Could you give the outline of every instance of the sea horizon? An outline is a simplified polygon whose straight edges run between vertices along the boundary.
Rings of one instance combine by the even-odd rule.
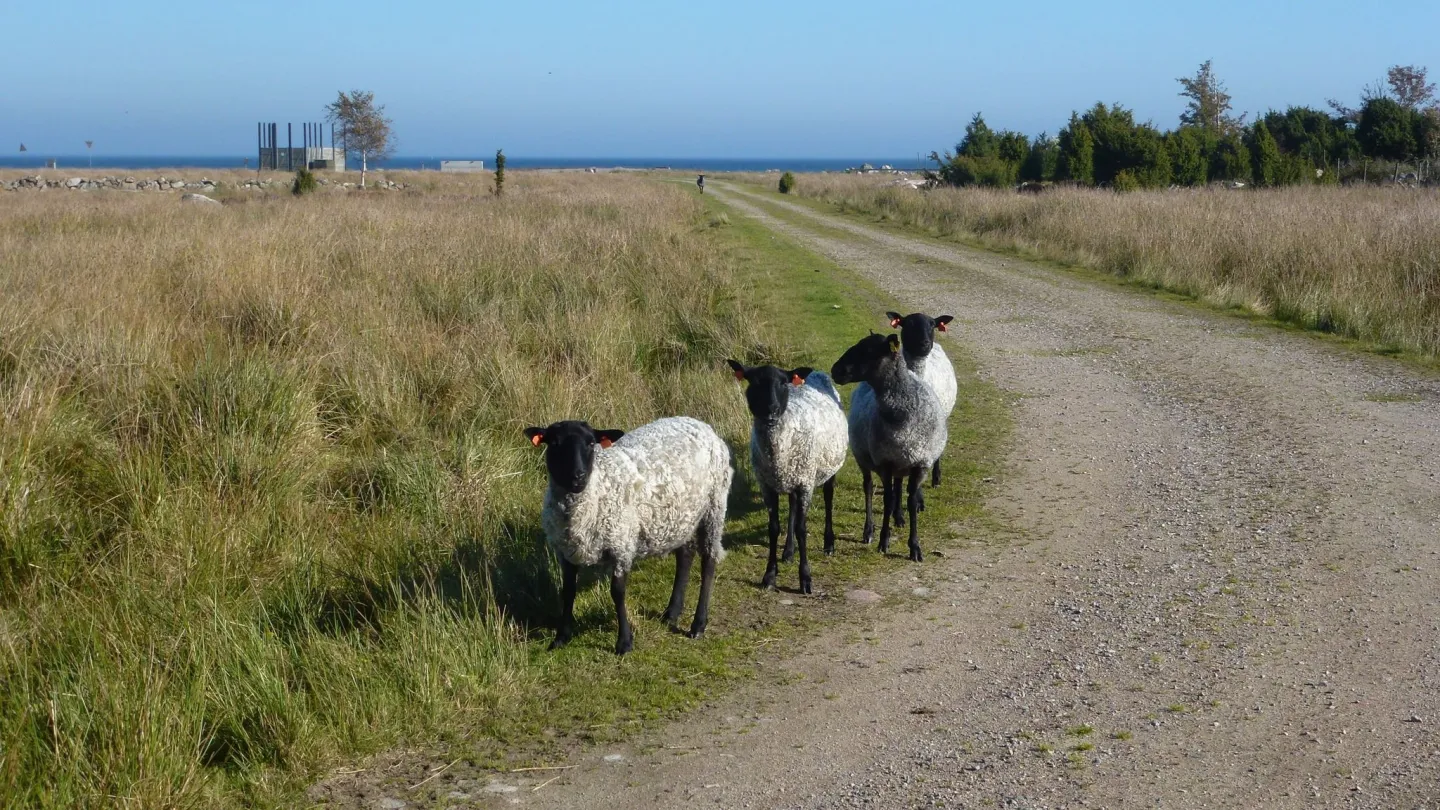
[[[917,156],[906,158],[889,157],[815,158],[750,157],[711,158],[703,157],[535,157],[507,155],[507,167],[514,169],[662,169],[713,172],[740,171],[790,171],[805,172],[842,171],[868,164],[876,169],[886,165],[898,170],[918,170],[927,162]],[[0,157],[0,168],[45,170],[50,160],[56,161],[56,170],[124,169],[130,170],[179,169],[253,169],[258,161],[255,156],[233,155],[46,155],[30,151],[25,154]],[[371,164],[370,170],[438,170],[441,160],[483,160],[487,169],[493,168],[494,155],[476,155],[397,156],[383,162]]]

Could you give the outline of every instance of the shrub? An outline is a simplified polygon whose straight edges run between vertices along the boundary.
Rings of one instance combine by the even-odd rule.
[[[793,173],[786,171],[779,179],[778,189],[781,194],[789,194],[796,186],[797,181]]]
[[[505,176],[505,171],[506,159],[502,150],[497,150],[495,161],[494,184],[494,194],[498,197],[503,196],[503,191]]]
[[[1128,192],[1137,191],[1142,188],[1142,183],[1130,170],[1121,170],[1115,177],[1112,183],[1113,190],[1117,192]]]
[[[1249,146],[1252,168],[1252,178],[1254,185],[1263,187],[1277,185],[1281,181],[1282,157],[1277,143],[1264,122],[1260,121],[1255,124],[1249,142]]]
[[[292,187],[292,194],[299,196],[313,192],[318,189],[318,183],[314,174],[306,168],[301,168],[296,172]]]

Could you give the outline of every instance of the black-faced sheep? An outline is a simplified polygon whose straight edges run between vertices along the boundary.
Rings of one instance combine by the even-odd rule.
[[[716,564],[724,555],[722,543],[727,501],[733,473],[729,449],[710,426],[685,416],[657,420],[627,433],[616,430],[595,430],[583,421],[561,421],[544,428],[530,427],[524,432],[537,447],[544,443],[549,480],[542,516],[547,541],[561,561],[563,580],[563,619],[551,649],[567,644],[573,633],[576,586],[579,567],[603,565],[611,571],[611,592],[618,618],[617,655],[632,649],[633,637],[625,606],[626,579],[638,559],[674,552],[677,570],[665,621],[674,628],[682,614],[691,563],[697,549],[702,559],[701,592],[689,635],[698,638],[706,629]]]

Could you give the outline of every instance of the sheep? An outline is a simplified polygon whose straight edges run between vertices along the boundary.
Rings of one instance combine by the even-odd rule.
[[[562,620],[551,650],[564,646],[572,638],[577,577],[580,566],[606,565],[611,571],[611,592],[619,622],[616,653],[622,656],[633,648],[633,634],[624,603],[628,574],[636,560],[674,552],[676,570],[670,603],[662,618],[675,630],[683,609],[693,554],[698,549],[702,562],[701,591],[688,636],[698,639],[706,630],[716,565],[724,556],[722,540],[732,473],[730,450],[710,426],[686,416],[658,420],[627,433],[617,430],[596,430],[584,421],[560,421],[545,427],[527,427],[524,432],[535,447],[546,444],[545,459],[549,479],[541,518],[547,542],[560,559],[563,577]]]
[[[807,516],[815,487],[822,487],[825,503],[824,553],[834,554],[833,503],[835,476],[845,461],[847,446],[847,425],[840,399],[828,374],[808,368],[798,368],[787,372],[770,365],[748,367],[734,360],[727,360],[737,380],[747,383],[745,395],[753,420],[750,442],[750,457],[769,516],[770,554],[761,587],[774,588],[778,574],[779,498],[783,493],[789,500],[784,562],[792,558],[798,536],[800,593],[812,594],[812,580],[807,548]]]
[[[902,354],[908,367],[931,386],[940,402],[944,418],[948,420],[955,406],[957,395],[957,384],[953,367],[943,349],[934,340],[934,330],[945,332],[954,316],[944,315],[932,318],[922,313],[913,313],[905,317],[893,311],[886,313],[891,327],[901,329]],[[932,469],[931,487],[939,486],[941,478],[941,464],[938,458]],[[923,494],[920,507],[923,511]]]
[[[900,511],[900,477],[908,475],[909,559],[918,562],[924,559],[918,540],[917,499],[921,477],[943,453],[948,437],[947,423],[935,392],[906,366],[900,354],[901,340],[895,335],[884,336],[872,333],[845,352],[832,368],[831,375],[839,384],[860,383],[852,396],[848,424],[851,449],[862,472],[865,497],[865,521],[862,542],[869,543],[873,537],[872,474],[880,474],[884,497],[879,551],[888,552],[891,515]]]

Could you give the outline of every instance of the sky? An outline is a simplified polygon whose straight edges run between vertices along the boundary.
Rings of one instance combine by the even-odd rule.
[[[440,2],[294,0],[279,2],[0,0],[0,150],[76,156],[93,139],[95,155],[245,155],[255,151],[256,122],[315,122],[341,89],[371,89],[390,115],[401,156],[484,157],[503,147],[508,155],[542,157],[907,157],[953,146],[977,110],[995,128],[1055,132],[1073,110],[1116,100],[1163,128],[1173,127],[1184,105],[1176,80],[1210,58],[1241,112],[1301,104],[1322,107],[1329,96],[1353,101],[1392,64],[1429,64],[1440,79],[1440,1],[1382,0],[1358,15],[1353,1],[1215,0],[1204,4],[1035,0],[1015,3],[794,1]]]

